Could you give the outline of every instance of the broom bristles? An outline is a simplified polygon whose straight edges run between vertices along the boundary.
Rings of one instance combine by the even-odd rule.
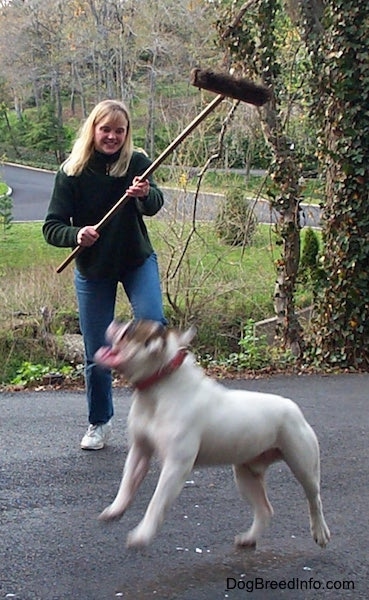
[[[196,68],[191,71],[191,84],[199,88],[214,92],[218,94],[258,106],[265,104],[271,98],[271,91],[266,87],[255,83],[247,79],[234,77],[227,73],[216,73],[211,70],[204,70]]]

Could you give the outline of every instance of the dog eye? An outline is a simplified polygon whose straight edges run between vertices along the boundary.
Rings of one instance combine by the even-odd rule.
[[[134,333],[134,331],[136,327],[136,323],[133,321],[126,325],[120,333],[117,340],[118,342],[122,341],[125,337],[131,333]]]
[[[117,337],[117,342],[118,342],[122,341],[127,334],[127,328],[123,330]]]
[[[154,329],[149,336],[145,339],[144,343],[144,347],[146,348],[151,344],[156,341],[158,341],[161,339],[161,335],[165,328],[161,323],[155,323],[155,327]]]

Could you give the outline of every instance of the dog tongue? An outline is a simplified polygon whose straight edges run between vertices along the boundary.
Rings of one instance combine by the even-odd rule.
[[[94,360],[99,364],[105,366],[111,367],[115,367],[119,362],[118,355],[109,347],[102,347],[95,353]]]

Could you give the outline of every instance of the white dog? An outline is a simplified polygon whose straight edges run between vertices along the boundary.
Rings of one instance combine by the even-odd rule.
[[[133,321],[123,325],[113,322],[106,331],[111,347],[100,348],[95,357],[96,363],[122,372],[135,388],[128,421],[130,440],[130,447],[118,493],[112,504],[101,513],[100,520],[110,520],[120,518],[131,503],[148,470],[151,457],[154,453],[161,459],[162,467],[157,486],[142,520],[128,536],[127,545],[133,547],[146,546],[151,542],[163,521],[166,512],[180,493],[194,466],[233,464],[235,479],[242,496],[253,505],[254,519],[249,530],[238,535],[235,540],[237,545],[253,547],[272,516],[273,510],[266,493],[264,482],[265,471],[275,461],[284,460],[304,489],[309,505],[311,533],[317,544],[324,547],[330,539],[330,533],[324,518],[320,494],[320,462],[318,442],[314,432],[295,403],[283,397],[270,394],[228,389],[206,376],[187,349],[195,333],[194,328],[184,332],[163,328],[160,324],[150,321]]]

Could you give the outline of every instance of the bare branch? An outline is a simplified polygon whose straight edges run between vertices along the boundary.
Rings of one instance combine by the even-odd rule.
[[[247,10],[257,3],[258,0],[247,0],[242,6],[232,22],[229,24],[221,36],[221,40],[226,40],[230,35],[235,28],[239,25],[243,18],[243,17]]]

